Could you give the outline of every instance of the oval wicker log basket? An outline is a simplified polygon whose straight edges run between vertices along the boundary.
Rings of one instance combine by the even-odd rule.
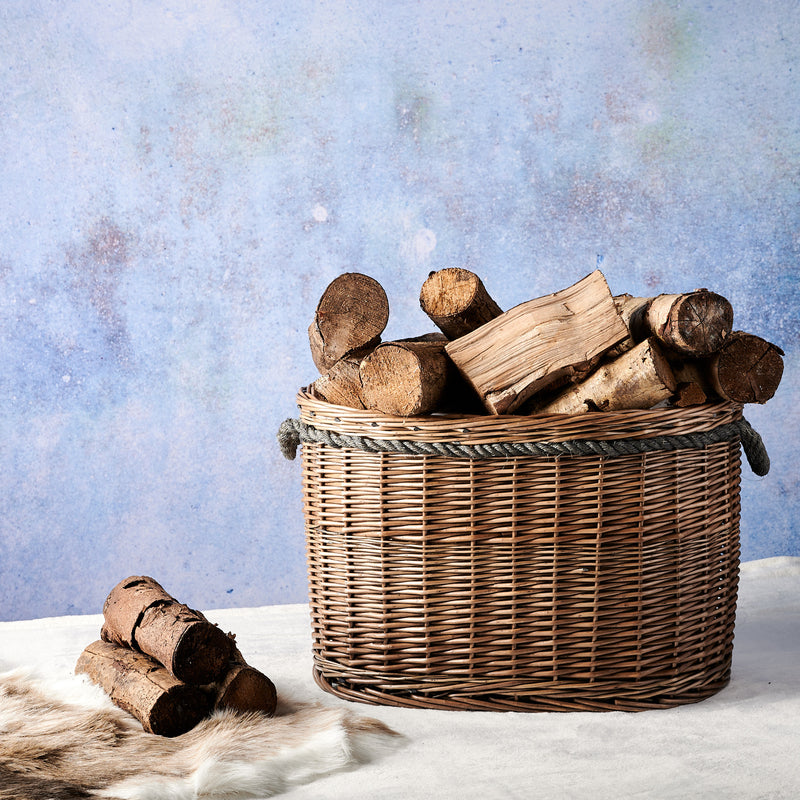
[[[327,404],[303,390],[297,396],[301,419],[287,421],[302,441],[302,469],[315,680],[327,691],[349,700],[408,707],[529,711],[632,710],[669,707],[704,699],[724,687],[730,676],[738,577],[741,406],[733,403],[571,416],[438,416],[404,419]],[[528,454],[526,443],[552,448],[555,454]]]

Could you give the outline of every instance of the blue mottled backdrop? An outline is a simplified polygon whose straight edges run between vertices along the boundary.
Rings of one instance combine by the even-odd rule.
[[[129,573],[150,573],[184,601],[201,608],[303,601],[306,595],[299,464],[283,461],[274,438],[280,421],[295,414],[294,392],[315,377],[305,334],[320,292],[341,271],[363,270],[385,284],[392,309],[387,339],[431,330],[418,305],[419,287],[431,269],[460,265],[477,271],[503,308],[564,287],[600,265],[614,293],[652,294],[708,287],[727,296],[735,306],[735,326],[766,337],[786,350],[785,379],[773,400],[745,411],[766,442],[774,467],[765,479],[743,470],[742,556],[800,555],[798,491],[798,331],[800,202],[800,10],[796,0],[532,2],[326,2],[7,0],[0,5],[0,523],[0,619],[99,612],[108,589]]]

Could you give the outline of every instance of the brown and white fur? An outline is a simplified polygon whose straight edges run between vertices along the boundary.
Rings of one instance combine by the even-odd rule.
[[[377,721],[340,708],[313,704],[280,707],[273,718],[257,714],[216,713],[185,734],[171,739],[145,733],[137,721],[111,704],[102,692],[80,677],[63,681],[56,687],[20,671],[0,673],[0,800],[79,800],[89,798],[113,798],[117,800],[235,800],[269,797],[328,774],[358,766],[397,748],[404,738]]]

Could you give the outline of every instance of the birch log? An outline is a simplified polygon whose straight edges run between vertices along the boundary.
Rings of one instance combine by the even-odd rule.
[[[534,407],[535,413],[562,414],[578,414],[593,410],[608,411],[631,409],[647,409],[671,397],[676,390],[677,385],[671,369],[657,342],[652,338],[642,342],[613,360],[599,367],[580,383],[570,387],[546,403]]]

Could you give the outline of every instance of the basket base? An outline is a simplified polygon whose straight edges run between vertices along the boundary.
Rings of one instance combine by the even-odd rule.
[[[677,680],[671,685],[646,683],[621,692],[605,695],[592,686],[582,690],[574,686],[557,689],[548,688],[533,693],[528,687],[524,692],[482,693],[475,691],[470,693],[437,691],[389,690],[378,685],[359,685],[338,677],[329,679],[316,665],[313,670],[314,681],[324,691],[345,700],[373,705],[463,711],[565,712],[641,711],[672,708],[702,701],[714,695],[724,688],[730,682],[730,667],[716,675]]]

